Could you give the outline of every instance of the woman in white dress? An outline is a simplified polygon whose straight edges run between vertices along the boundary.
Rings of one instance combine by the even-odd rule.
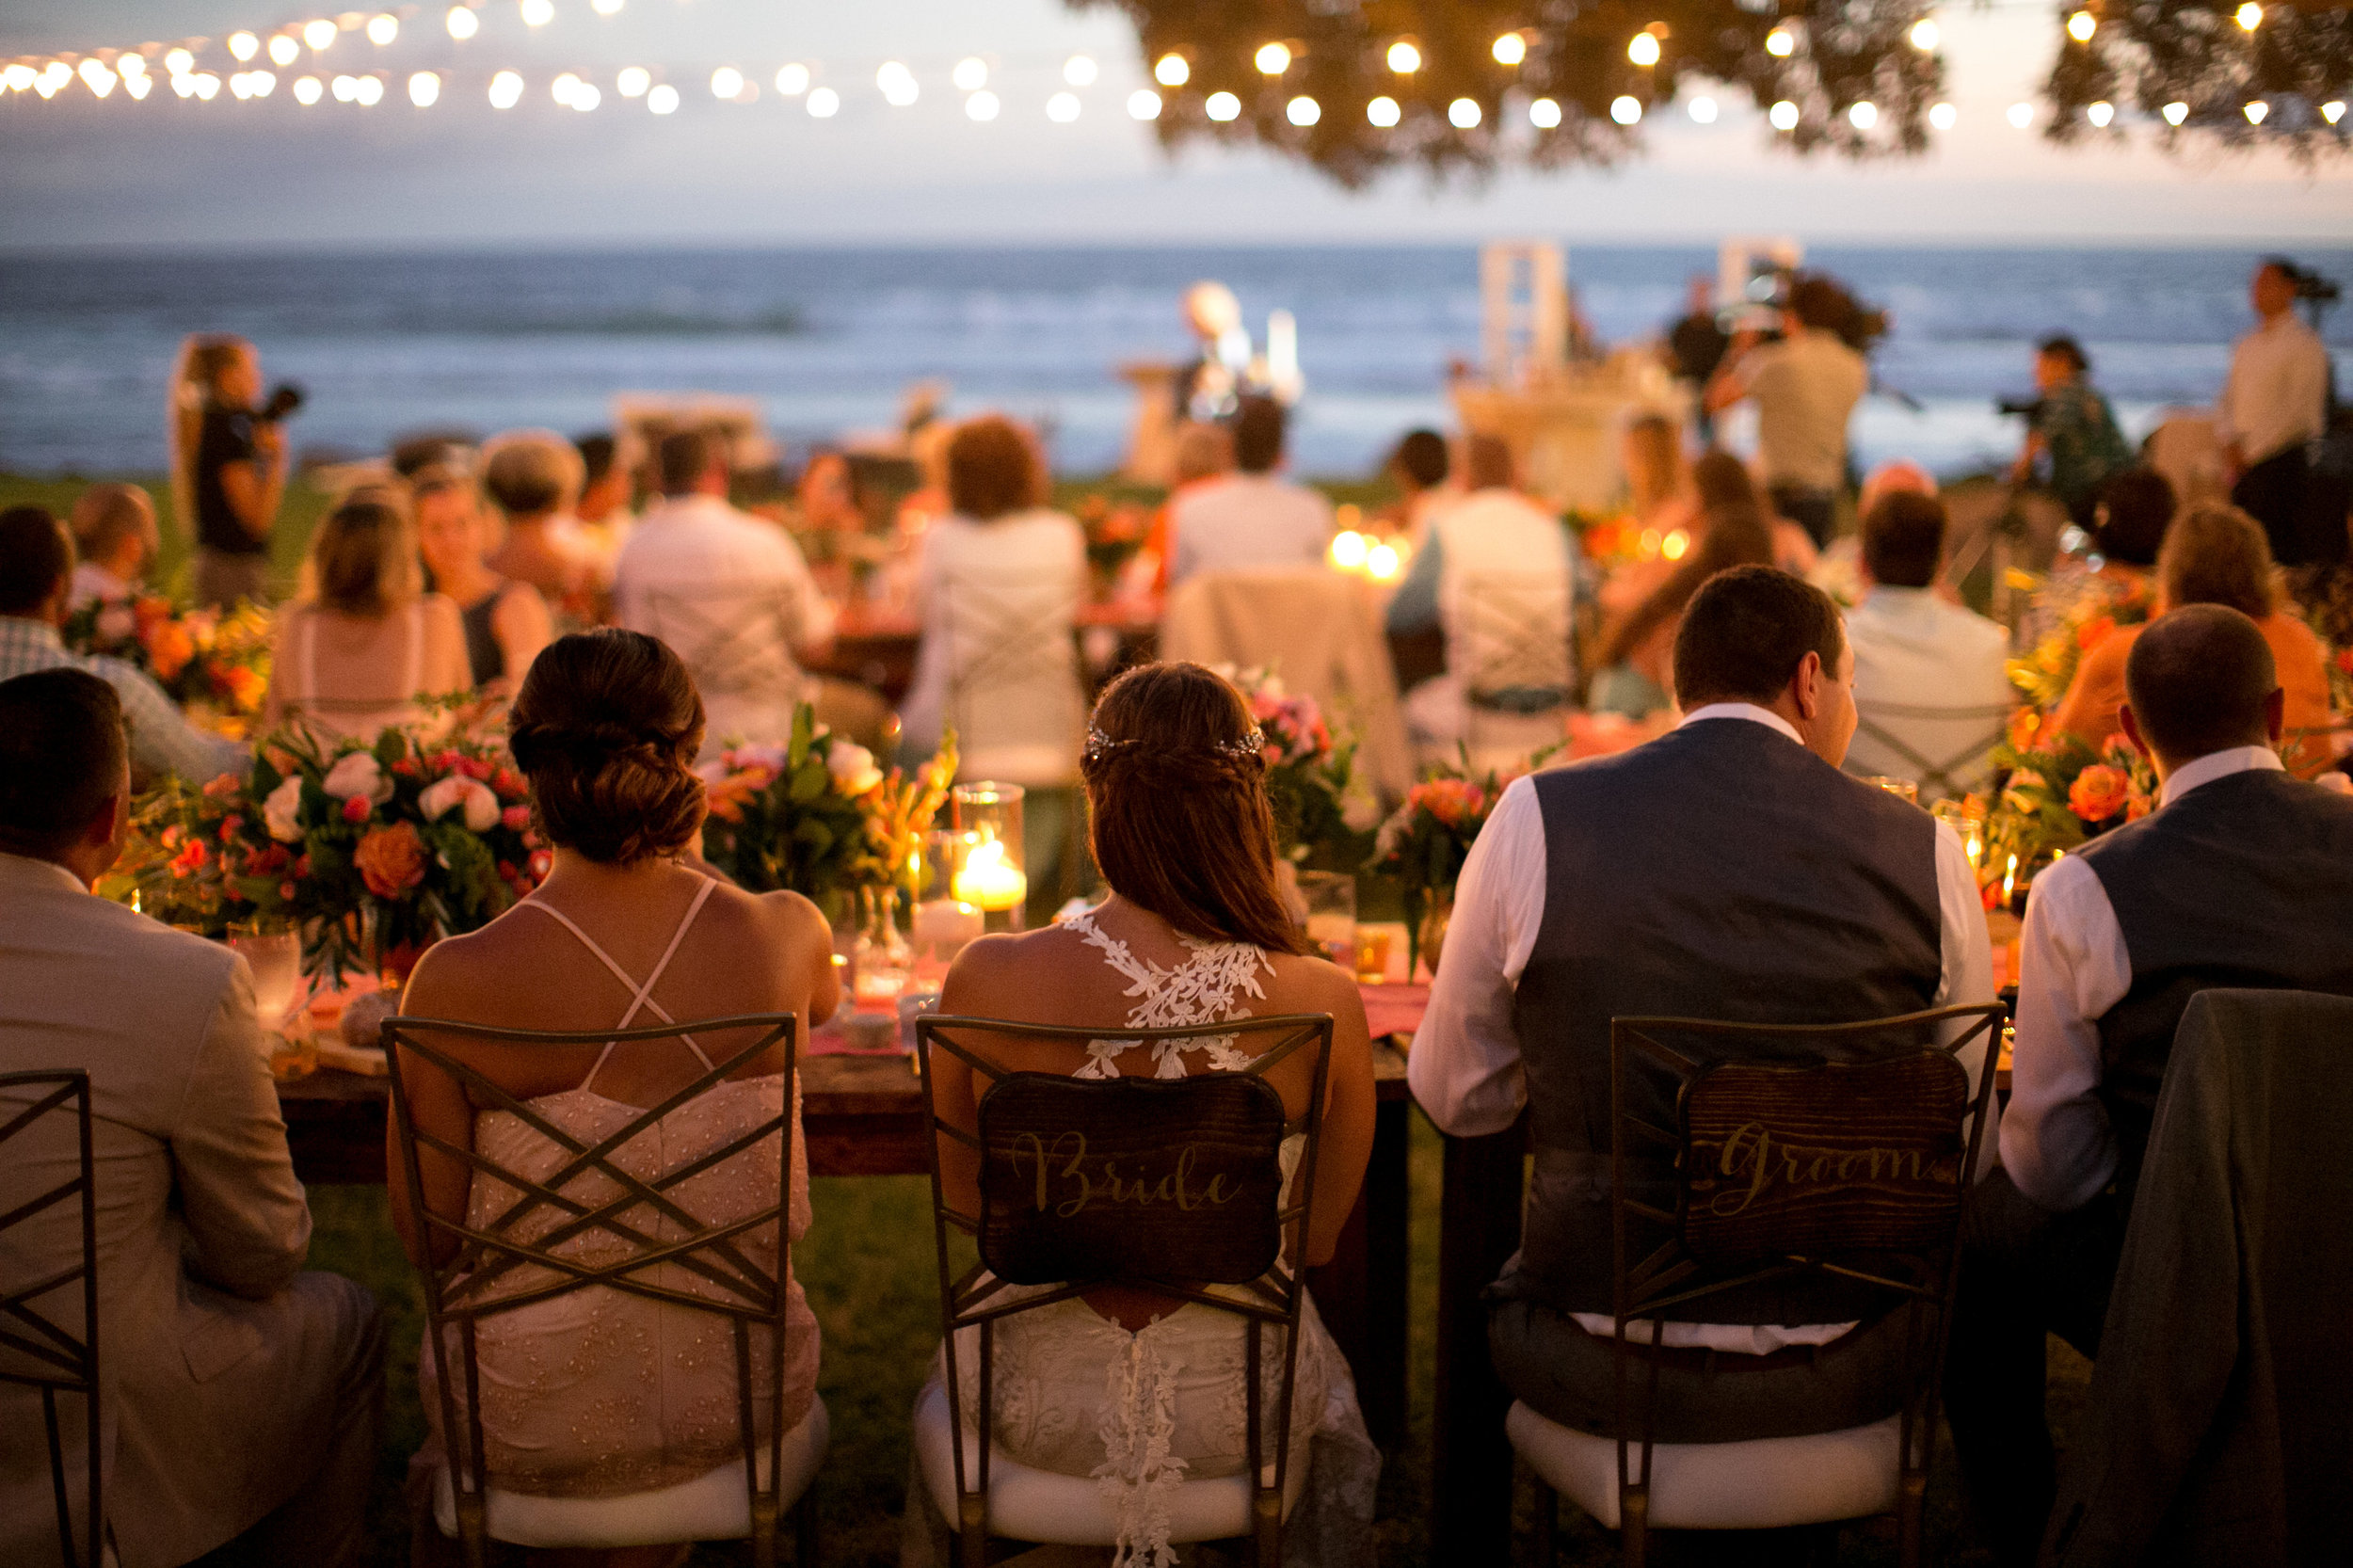
[[[1045,931],[983,939],[966,949],[944,984],[942,1012],[1049,1025],[1151,1028],[1301,1013],[1333,1016],[1334,1042],[1305,1263],[1328,1261],[1361,1183],[1371,1145],[1374,1095],[1367,1021],[1353,976],[1310,955],[1279,894],[1260,739],[1246,701],[1231,684],[1197,664],[1141,667],[1112,683],[1097,705],[1082,760],[1095,856],[1112,892],[1101,904]],[[1171,1563],[1165,1495],[1182,1480],[1240,1473],[1245,1464],[1242,1319],[1142,1288],[1107,1288],[1000,1320],[994,1333],[995,1442],[1008,1457],[1035,1468],[1102,1480],[1123,1520],[1116,1562],[1156,1568]],[[1286,1560],[1329,1568],[1371,1560],[1370,1520],[1380,1459],[1365,1432],[1350,1369],[1309,1302],[1304,1315],[1293,1411],[1293,1463],[1308,1464],[1307,1491],[1288,1526]],[[1169,1078],[1246,1065],[1255,1044],[1249,1038],[1128,1047],[1041,1040],[991,1046],[1008,1071]],[[932,1059],[942,1116],[971,1130],[981,1089],[969,1068],[942,1052]],[[961,1145],[942,1141],[942,1176],[950,1207],[977,1213],[978,1170]],[[1313,1064],[1303,1051],[1266,1073],[1292,1117],[1306,1110]],[[959,1365],[976,1379],[977,1349]]]

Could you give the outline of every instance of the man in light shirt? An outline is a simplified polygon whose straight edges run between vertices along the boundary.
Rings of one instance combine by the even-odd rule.
[[[1834,603],[1802,580],[1761,565],[1719,573],[1691,600],[1675,640],[1673,682],[1688,712],[1679,729],[1631,751],[1514,780],[1475,842],[1460,881],[1441,968],[1408,1064],[1413,1095],[1442,1130],[1463,1137],[1503,1132],[1527,1110],[1535,1157],[1521,1248],[1491,1292],[1490,1343],[1498,1374],[1515,1396],[1550,1419],[1595,1434],[1612,1432],[1611,1018],[1645,1015],[1797,1025],[1860,1021],[1993,1000],[1989,944],[1973,872],[1952,828],[1838,770],[1854,728],[1850,658]],[[1658,1368],[1658,1442],[1728,1441],[1827,1432],[1873,1422],[1899,1407],[1904,1315],[1841,1280],[1815,1273],[1753,1285],[1708,1299],[1705,1322],[1669,1321],[1666,1347],[1775,1357],[1721,1379],[1680,1360]],[[1673,1190],[1663,1161],[1639,1160],[1637,1178],[1652,1197]],[[1665,1101],[1637,1109],[1672,1123]]]
[[[2095,1353],[2173,1035],[2191,996],[2206,986],[2280,987],[2353,995],[2353,801],[2285,774],[2277,754],[2284,705],[2269,647],[2254,621],[2227,606],[2188,605],[2143,630],[2128,660],[2123,730],[2153,761],[2162,785],[2158,810],[2063,857],[2035,879],[2024,934],[2011,1100],[1999,1135],[2002,1170],[1979,1191],[1969,1219],[1946,1384],[1947,1409],[1970,1492],[2004,1561],[2033,1561],[2057,1483],[2044,1410],[2046,1332]]]
[[[2250,301],[2260,322],[2234,348],[2231,368],[2217,405],[2217,426],[2235,479],[2232,501],[2265,525],[2276,560],[2284,567],[2342,558],[2346,549],[2345,520],[2341,513],[2332,520],[2313,519],[2306,504],[2311,471],[2307,448],[2326,428],[2330,360],[2319,336],[2294,313],[2297,291],[2292,264],[2281,257],[2260,263],[2250,284]]]
[[[1335,529],[1333,507],[1321,493],[1276,476],[1284,457],[1286,413],[1272,398],[1244,397],[1233,424],[1236,472],[1191,488],[1170,504],[1170,587],[1202,572],[1321,564]]]
[[[1846,484],[1849,420],[1869,385],[1868,364],[1836,332],[1851,307],[1841,289],[1825,279],[1801,279],[1791,290],[1785,336],[1779,342],[1758,345],[1754,332],[1743,332],[1707,389],[1704,401],[1709,413],[1722,412],[1746,398],[1756,402],[1758,456],[1772,503],[1779,514],[1805,527],[1817,548],[1828,544],[1838,495]]]
[[[1943,553],[1947,514],[1934,495],[1897,491],[1885,494],[1864,518],[1860,546],[1869,591],[1845,619],[1854,656],[1858,732],[1846,759],[1846,770],[1860,776],[1885,776],[1916,782],[1923,803],[1966,794],[1984,784],[1991,755],[2017,698],[2005,672],[2009,635],[2000,625],[1940,598],[1931,588]]]
[[[818,591],[797,547],[782,529],[738,512],[727,501],[728,478],[723,443],[712,434],[689,430],[664,437],[656,452],[664,499],[637,523],[616,563],[613,592],[617,623],[667,642],[694,675],[707,710],[706,759],[735,743],[781,744],[790,738],[795,706],[817,696],[817,684],[805,675],[797,659],[815,655],[832,636],[832,611]]]

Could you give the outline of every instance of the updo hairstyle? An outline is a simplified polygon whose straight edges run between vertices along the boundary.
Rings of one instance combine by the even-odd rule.
[[[705,816],[704,784],[692,769],[706,728],[703,703],[684,665],[666,645],[642,633],[615,628],[559,637],[536,657],[509,713],[510,752],[530,783],[535,824],[544,839],[600,863],[628,866],[652,856],[676,855],[693,843]]]
[[[1230,682],[1196,663],[1162,663],[1129,670],[1109,685],[1096,704],[1080,767],[1090,808],[1090,840],[1097,867],[1113,890],[1195,938],[1247,942],[1277,953],[1306,952],[1277,887],[1273,820],[1258,732],[1246,700]]]

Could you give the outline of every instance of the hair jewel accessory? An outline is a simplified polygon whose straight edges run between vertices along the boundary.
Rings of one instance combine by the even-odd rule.
[[[1242,737],[1235,741],[1213,743],[1203,748],[1218,756],[1236,760],[1261,755],[1265,743],[1263,731],[1255,726]],[[1093,761],[1117,749],[1144,745],[1145,742],[1137,738],[1112,739],[1096,728],[1089,728],[1082,754],[1086,760]]]

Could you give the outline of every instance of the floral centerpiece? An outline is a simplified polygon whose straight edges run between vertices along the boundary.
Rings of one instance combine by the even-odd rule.
[[[182,609],[161,596],[145,596],[130,601],[96,601],[70,615],[60,632],[63,642],[72,651],[123,659],[152,678],[196,721],[232,738],[243,738],[260,714],[268,685],[272,616],[266,609],[242,600],[232,610]]]
[[[2097,836],[2149,813],[2158,790],[2153,768],[2121,733],[2095,749],[2031,711],[2022,709],[2013,716],[2008,738],[1993,751],[1993,763],[2008,776],[1986,812],[1986,851],[1979,869],[1982,894],[1989,909],[2013,904],[2041,866]]]
[[[2033,708],[2045,714],[2057,709],[2072,683],[2082,658],[2121,627],[2142,624],[2151,617],[2153,604],[2146,582],[2091,578],[2058,612],[2058,623],[2025,656],[2007,662],[2007,674]]]
[[[1426,945],[1433,973],[1456,885],[1472,846],[1506,788],[1514,778],[1542,768],[1559,747],[1547,747],[1511,768],[1473,776],[1465,747],[1459,765],[1439,764],[1409,790],[1402,804],[1380,825],[1368,870],[1393,880],[1401,890],[1409,941],[1409,973]]]
[[[424,742],[412,730],[394,727],[369,744],[352,738],[323,744],[298,731],[280,731],[264,743],[246,775],[225,774],[200,788],[171,779],[135,804],[131,845],[106,888],[158,919],[216,937],[247,921],[283,922],[305,932],[306,968],[334,983],[352,970],[402,970],[431,940],[477,929],[532,889],[546,873],[550,856],[531,827],[525,783],[502,747],[473,739]]]
[[[1363,837],[1347,820],[1345,802],[1353,780],[1356,738],[1346,731],[1336,738],[1313,696],[1289,694],[1279,678],[1265,669],[1218,669],[1241,691],[1263,735],[1266,784],[1273,811],[1278,855],[1291,863],[1328,862],[1330,870],[1352,866],[1363,856]]]

